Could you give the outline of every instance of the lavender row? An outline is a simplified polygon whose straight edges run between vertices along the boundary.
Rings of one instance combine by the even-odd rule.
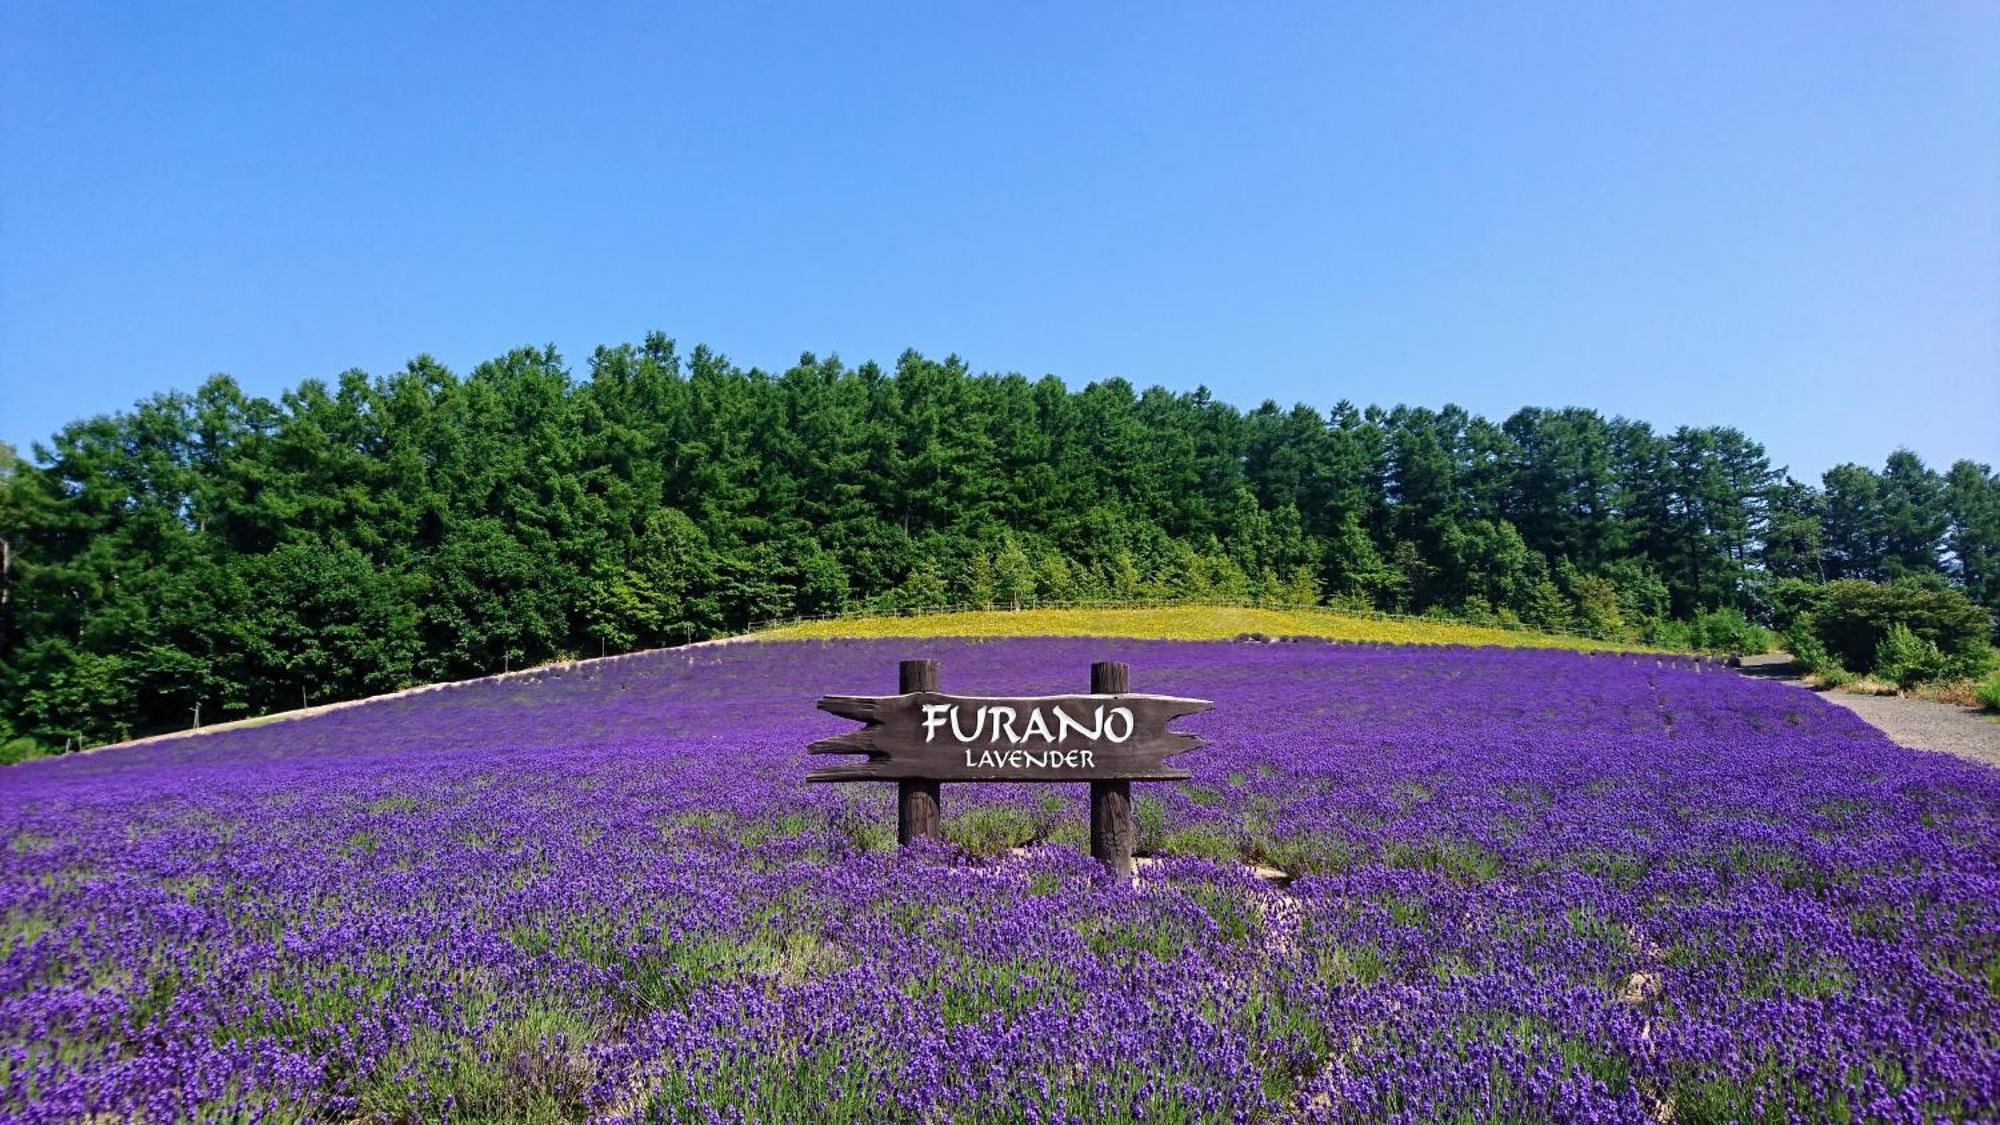
[[[109,1115],[166,1120],[1277,1120],[1310,1119],[1725,1120],[1986,1118],[2000,1106],[2000,773],[1943,756],[1906,751],[1811,695],[1684,659],[1514,651],[1076,640],[743,644],[663,653],[407,697],[303,720],[9,768],[0,787],[0,1112],[27,1122]],[[1215,699],[1216,710],[1180,721],[1211,744],[1181,759],[1193,782],[1137,786],[1141,850],[1159,857],[1136,888],[1108,878],[1084,856],[1082,786],[945,787],[948,847],[895,851],[891,786],[807,787],[805,743],[850,725],[812,709],[818,694],[892,691],[896,659],[936,656],[949,691],[1021,694],[1082,690],[1091,659],[1128,660],[1136,689]]]

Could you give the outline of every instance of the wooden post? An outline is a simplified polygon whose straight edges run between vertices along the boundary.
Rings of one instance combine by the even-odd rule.
[[[1090,830],[1092,855],[1123,879],[1134,873],[1133,853],[1135,834],[1131,810],[1130,782],[1125,780],[1090,782]],[[1091,669],[1091,694],[1123,694],[1129,691],[1129,666],[1121,662],[1095,662]]]
[[[899,844],[906,845],[918,838],[941,840],[941,782],[934,780],[909,779],[898,782],[897,816]],[[933,659],[901,660],[899,667],[899,691],[903,694],[939,691],[939,663]]]

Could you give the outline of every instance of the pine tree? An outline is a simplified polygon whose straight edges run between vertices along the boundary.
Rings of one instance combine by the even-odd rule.
[[[1285,603],[1297,607],[1311,607],[1319,604],[1320,594],[1319,583],[1313,567],[1309,564],[1301,563],[1293,567],[1284,591]]]
[[[1035,569],[1027,554],[1012,537],[1008,537],[995,558],[993,572],[995,591],[998,600],[1017,611],[1035,598]]]
[[[945,608],[949,600],[948,590],[935,565],[929,557],[923,557],[913,568],[902,586],[902,604],[909,609],[924,611],[933,611]]]
[[[966,604],[974,608],[991,609],[997,596],[998,585],[993,564],[984,552],[974,551],[967,560],[964,596]]]

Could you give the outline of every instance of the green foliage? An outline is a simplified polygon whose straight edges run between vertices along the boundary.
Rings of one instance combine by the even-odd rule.
[[[476,1037],[457,1039],[424,1031],[385,1058],[362,1080],[358,1100],[362,1111],[378,1118],[424,1110],[426,1116],[447,1116],[453,1112],[475,1119],[554,1124],[577,1119],[585,1112],[596,1069],[589,1055],[596,1029],[575,1015],[558,1009],[536,1007],[517,1017],[497,1020]]]
[[[1320,603],[1320,584],[1310,564],[1300,563],[1293,568],[1288,580],[1275,591],[1282,604],[1295,607],[1310,607]]]
[[[556,659],[683,643],[797,615],[1162,598],[1251,599],[1268,606],[1334,606],[1586,631],[1620,639],[1752,651],[1766,604],[1781,627],[1804,610],[1832,659],[1863,668],[1896,622],[1937,647],[1950,675],[1977,669],[1994,624],[1970,599],[2000,599],[2000,477],[1968,461],[1941,475],[1901,450],[1880,471],[1840,465],[1816,487],[1782,477],[1755,442],[1728,427],[1664,430],[1579,409],[1525,409],[1499,423],[1457,409],[1264,406],[1240,412],[1199,389],[1182,395],[1108,378],[1071,392],[1059,379],[974,374],[960,361],[904,353],[889,371],[806,355],[780,374],[749,370],[654,334],[639,344],[597,349],[578,373],[550,349],[519,349],[458,375],[425,356],[389,376],[309,380],[272,401],[248,395],[226,377],[65,427],[25,458],[0,450],[0,736],[59,748],[366,695],[416,682],[469,677]],[[1897,581],[1805,586],[1817,575]]]
[[[995,594],[999,603],[1010,608],[1017,609],[1034,602],[1036,587],[1034,566],[1026,553],[1015,540],[1009,537],[995,558],[993,572]]]
[[[48,755],[51,751],[46,747],[32,739],[21,737],[0,740],[0,765],[9,765],[34,758]]]
[[[1001,854],[1011,848],[1026,846],[1046,835],[1049,828],[1047,818],[1013,806],[993,805],[975,807],[961,814],[944,818],[942,828],[946,839],[975,857],[988,858]]]
[[[1777,640],[1771,631],[1751,622],[1742,611],[1730,607],[1697,614],[1689,634],[1694,646],[1700,650],[1741,654],[1756,654],[1769,651]]]
[[[1160,850],[1167,854],[1197,857],[1222,862],[1233,862],[1239,859],[1240,850],[1236,841],[1227,835],[1213,828],[1197,825],[1191,825],[1169,832],[1160,843]]]
[[[1844,671],[1814,630],[1810,616],[1794,623],[1793,627],[1782,635],[1781,644],[1792,656],[1795,664],[1804,672],[1823,675]]]
[[[901,600],[903,607],[919,611],[944,609],[950,602],[950,592],[933,561],[927,557],[920,560],[912,569],[902,588]]]
[[[1558,579],[1567,592],[1573,608],[1572,617],[1578,626],[1589,632],[1605,637],[1620,637],[1626,634],[1625,621],[1616,584],[1608,577],[1583,574],[1565,559],[1558,565]]]
[[[1873,666],[1875,673],[1906,689],[1942,678],[1946,672],[1946,659],[1934,642],[1919,636],[1905,624],[1896,623],[1890,625],[1876,651]]]
[[[990,560],[983,552],[974,552],[968,562],[965,578],[964,599],[966,604],[975,608],[992,608],[996,599],[998,587]]]
[[[1856,672],[1874,671],[1899,681],[1906,676],[1974,675],[1988,657],[1992,618],[1963,593],[1934,578],[1881,583],[1847,579],[1821,584],[1792,581],[1778,583],[1773,592],[1775,614],[1790,636],[1810,633],[1836,662]],[[1897,659],[1897,674],[1878,662],[1885,651]],[[1910,634],[1884,649],[1892,631],[1899,628]]]
[[[2000,652],[1989,645],[1977,645],[1959,653],[1945,656],[1942,678],[1948,680],[1981,680],[2000,666]]]
[[[1982,706],[1989,711],[2000,712],[2000,672],[1988,676],[1975,690],[1976,697]]]

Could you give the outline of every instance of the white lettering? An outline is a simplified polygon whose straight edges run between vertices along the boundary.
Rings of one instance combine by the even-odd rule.
[[[996,705],[991,708],[994,719],[994,735],[996,739],[1004,735],[1004,742],[1013,745],[1019,745],[1023,740],[1015,733],[1013,724],[1017,713],[1013,707]]]
[[[1099,707],[1094,726],[1087,727],[1060,708],[1056,708],[1056,715],[1058,731],[1057,740],[1067,739],[1072,731],[1093,740],[1101,738],[1102,722],[1102,708]]]
[[[1069,713],[1060,704],[1025,709],[1004,704],[982,705],[972,709],[973,729],[965,731],[960,704],[922,703],[920,721],[926,744],[937,743],[942,732],[963,751],[965,769],[983,771],[1011,769],[1066,770],[1097,768],[1094,749],[1063,744],[1078,740],[1126,745],[1136,733],[1136,717],[1132,707],[1099,705],[1082,717]]]
[[[952,705],[950,714],[951,722],[951,731],[956,741],[963,743],[967,743],[977,740],[980,736],[984,727],[987,708],[982,706],[977,709],[974,729],[969,735],[961,730],[958,721],[958,705]]]
[[[923,723],[926,735],[925,743],[934,741],[936,730],[945,724],[947,714],[955,711],[955,706],[947,704],[923,704],[922,709],[924,716]]]
[[[1132,711],[1128,708],[1122,707],[1116,707],[1111,710],[1104,724],[1104,738],[1114,743],[1121,743],[1130,738],[1133,730],[1134,720]],[[1113,733],[1111,729],[1111,721],[1121,716],[1125,719],[1122,733]]]
[[[1025,729],[1024,739],[1035,737],[1039,731],[1039,736],[1043,742],[1048,743],[1055,741],[1053,736],[1043,715],[1042,709],[1038,706],[1030,712]]]

